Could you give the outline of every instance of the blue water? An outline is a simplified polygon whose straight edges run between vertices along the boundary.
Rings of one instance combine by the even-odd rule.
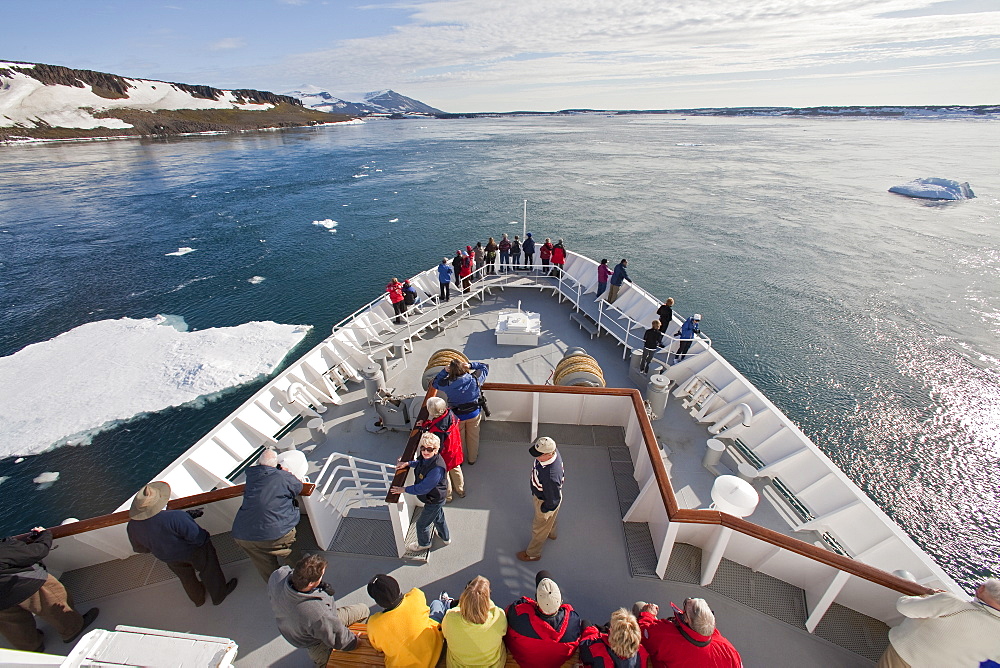
[[[251,135],[0,148],[0,356],[94,320],[174,314],[197,330],[263,320],[316,326],[299,351],[309,349],[334,323],[381,292],[389,276],[409,276],[465,245],[505,231],[519,233],[523,199],[529,200],[528,227],[537,236],[563,237],[568,247],[597,258],[629,258],[632,277],[659,296],[676,298],[679,313],[702,312],[704,330],[724,355],[759,387],[958,580],[968,584],[997,571],[1000,522],[1000,278],[1000,167],[997,124],[975,120],[757,119],[577,116],[573,117],[382,122]],[[256,390],[243,387],[204,408],[183,407],[140,418],[96,437],[91,445],[61,448],[18,462],[0,459],[0,534],[110,511]],[[969,180],[979,197],[966,202],[930,203],[888,194],[886,188],[924,175]],[[42,471],[60,471],[60,480],[43,490],[30,481]],[[339,222],[336,234],[311,223],[326,218]],[[198,250],[182,257],[164,256],[184,245]]]

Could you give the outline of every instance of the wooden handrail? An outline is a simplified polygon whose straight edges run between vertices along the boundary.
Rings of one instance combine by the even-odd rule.
[[[412,461],[415,457],[422,431],[415,427],[410,433],[404,450],[400,457],[400,461],[407,462]],[[425,421],[428,417],[426,406],[427,399],[437,396],[437,390],[431,385],[429,385],[419,411],[416,422]],[[390,488],[396,486],[403,486],[409,471],[404,469],[395,472]],[[385,502],[389,504],[396,503],[399,499],[399,494],[388,492],[385,498]]]
[[[48,528],[55,539],[70,536],[125,523],[130,519],[126,510]],[[242,484],[170,500],[165,507],[170,510],[191,508],[207,504],[242,496],[245,489],[245,484]],[[315,483],[304,483],[301,496],[310,496],[315,488]],[[15,538],[25,538],[29,534],[23,534]]]
[[[484,383],[483,390],[555,394],[569,394],[603,396],[626,396],[630,397],[639,422],[641,432],[668,518],[672,522],[723,526],[750,537],[843,571],[855,576],[907,595],[923,595],[934,593],[935,590],[839,554],[719,511],[688,509],[680,509],[661,458],[659,447],[640,392],[630,388],[602,388],[494,383]]]

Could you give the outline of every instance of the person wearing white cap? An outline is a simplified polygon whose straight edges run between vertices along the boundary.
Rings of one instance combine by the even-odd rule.
[[[683,323],[677,335],[680,341],[678,348],[675,355],[675,363],[684,359],[696,336],[700,331],[701,314],[695,313]]]
[[[557,536],[557,518],[562,499],[562,488],[564,481],[564,471],[562,458],[553,439],[544,436],[538,438],[529,449],[529,453],[535,458],[530,480],[531,489],[534,497],[534,516],[532,526],[532,536],[528,546],[525,550],[517,553],[517,558],[522,561],[537,561],[541,558],[542,548],[546,539],[556,540]]]
[[[129,520],[126,529],[133,550],[138,553],[151,553],[168,567],[180,580],[189,598],[198,608],[206,602],[206,590],[214,605],[219,605],[238,586],[236,577],[226,581],[209,534],[194,521],[194,516],[200,516],[200,511],[163,510],[170,498],[170,487],[167,482],[157,481],[146,485],[134,498],[129,513]]]
[[[508,627],[504,642],[520,668],[557,668],[569,659],[577,649],[583,626],[578,613],[568,604],[563,602],[560,589],[547,570],[536,573],[536,598],[521,597],[506,609]]]

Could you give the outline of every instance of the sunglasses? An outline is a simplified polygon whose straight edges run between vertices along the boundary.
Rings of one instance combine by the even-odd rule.
[[[437,447],[422,447],[419,449],[423,452],[433,452],[437,451]]]

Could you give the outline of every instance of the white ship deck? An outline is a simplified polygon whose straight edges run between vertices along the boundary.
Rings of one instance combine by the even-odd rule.
[[[468,495],[445,508],[453,539],[451,546],[434,546],[426,562],[346,552],[343,545],[377,544],[378,508],[357,509],[349,515],[361,534],[338,542],[339,550],[326,553],[331,565],[326,578],[335,586],[339,602],[373,604],[364,590],[370,576],[383,571],[396,577],[403,588],[421,587],[430,599],[445,589],[456,597],[471,577],[484,574],[492,583],[494,601],[502,606],[532,591],[536,570],[550,570],[566,598],[584,617],[603,624],[614,609],[643,599],[665,605],[692,596],[705,597],[715,612],[720,630],[739,649],[747,666],[871,666],[886,644],[886,624],[834,605],[813,634],[805,631],[806,597],[803,590],[725,559],[709,587],[698,586],[702,549],[682,543],[675,546],[665,580],[655,576],[656,555],[640,548],[652,544],[644,524],[622,523],[622,516],[638,492],[622,428],[581,424],[541,424],[538,433],[556,438],[564,457],[567,477],[558,540],[547,543],[542,561],[522,564],[514,555],[527,545],[532,512],[527,480],[532,460],[528,454],[529,425],[523,422],[484,421],[480,457],[475,466],[464,465]],[[308,666],[309,657],[280,638],[271,615],[264,584],[226,533],[214,536],[227,576],[239,576],[240,586],[221,606],[193,607],[170,572],[146,555],[90,566],[61,576],[82,609],[100,605],[99,628],[111,629],[120,624],[228,637],[239,643],[238,665]],[[387,385],[398,393],[423,395],[420,381],[428,357],[440,348],[454,348],[490,365],[489,382],[544,384],[567,348],[579,345],[600,361],[608,387],[633,387],[621,345],[608,336],[591,337],[569,318],[573,307],[535,289],[510,287],[487,295],[452,327],[414,343],[404,360],[391,360]],[[353,384],[341,403],[322,415],[329,435],[319,443],[309,439],[315,432],[302,427],[289,435],[308,456],[313,472],[335,451],[391,464],[403,452],[407,432],[370,433],[364,426],[375,417],[362,384]],[[714,476],[701,465],[707,434],[671,396],[665,416],[653,423],[659,441],[670,449],[670,476],[681,508],[707,508]],[[498,346],[494,332],[499,309],[518,306],[541,314],[542,332],[538,347]],[[764,497],[748,521],[802,539]],[[65,654],[71,649],[48,632],[48,652]]]

